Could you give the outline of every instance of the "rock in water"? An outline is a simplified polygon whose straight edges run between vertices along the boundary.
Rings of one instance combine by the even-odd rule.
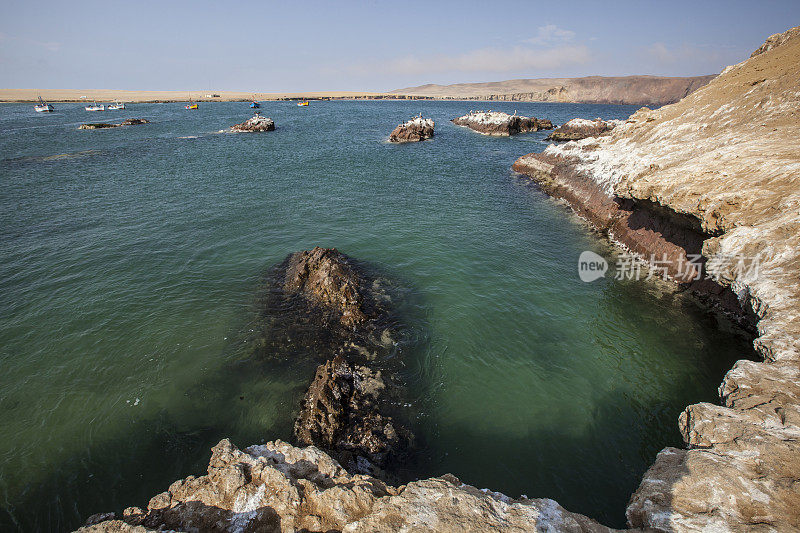
[[[270,118],[256,114],[244,122],[231,127],[231,131],[236,132],[258,132],[271,131],[275,130],[275,126],[274,121]]]
[[[318,367],[315,377],[304,398],[301,412],[295,423],[294,432],[297,442],[303,445],[315,445],[329,451],[351,472],[383,476],[383,470],[390,466],[409,448],[412,438],[409,431],[395,423],[392,418],[384,413],[387,393],[386,386],[379,372],[374,372],[367,367],[347,363],[340,354]]]
[[[553,128],[552,121],[545,119],[540,119],[515,115],[509,115],[503,112],[495,112],[475,111],[452,120],[453,123],[460,126],[464,126],[486,135],[508,136],[523,133]]]
[[[611,130],[618,125],[624,122],[620,120],[613,120],[605,121],[599,118],[591,120],[575,118],[558,127],[549,134],[546,138],[547,140],[560,141],[578,140],[590,137],[595,137]]]
[[[367,269],[336,250],[317,247],[312,250],[299,252],[290,255],[267,275],[256,304],[259,316],[251,337],[245,341],[252,351],[248,357],[284,361],[302,358],[315,361],[315,365],[342,352],[349,361],[370,362],[390,348],[395,319],[385,281],[368,273]]]
[[[113,128],[131,125],[135,125],[146,124],[150,122],[146,119],[136,118],[130,118],[124,120],[120,123],[116,124],[112,123],[90,123],[82,124],[78,129],[98,129]]]
[[[420,116],[412,119],[397,126],[390,134],[389,141],[397,143],[412,142],[422,141],[431,138],[434,134],[434,128],[435,124],[432,119],[425,119]]]
[[[139,533],[168,530],[210,532],[327,532],[360,533],[383,531],[447,532],[524,531],[549,531],[583,533],[609,533],[613,531],[586,517],[567,511],[551,499],[512,499],[502,494],[465,485],[451,475],[411,482],[401,487],[395,487],[373,477],[349,473],[328,455],[313,446],[298,448],[278,440],[240,450],[225,438],[214,447],[207,474],[199,477],[191,476],[173,483],[168,490],[152,497],[146,509],[128,508],[121,519],[109,519],[78,529],[82,533]],[[104,518],[96,514],[94,521]]]

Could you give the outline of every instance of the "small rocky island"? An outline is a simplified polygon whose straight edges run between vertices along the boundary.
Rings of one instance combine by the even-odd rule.
[[[435,124],[433,120],[424,118],[420,115],[397,126],[391,133],[389,137],[389,142],[399,143],[423,141],[433,137]]]
[[[243,122],[230,127],[232,132],[256,132],[275,131],[275,122],[270,118],[261,116],[258,112],[254,116]]]
[[[124,126],[146,124],[150,122],[146,119],[136,118],[130,118],[124,120],[120,123],[90,123],[82,124],[78,129],[98,129],[115,128]]]
[[[592,120],[576,118],[563,124],[551,132],[546,138],[546,140],[559,141],[567,141],[578,140],[590,137],[595,137],[612,130],[616,126],[624,122],[620,120],[611,120],[605,121],[599,118]]]
[[[503,112],[489,111],[471,111],[470,113],[452,120],[454,124],[467,127],[473,130],[486,135],[507,136],[523,133],[552,129],[553,125],[550,120],[509,114]]]

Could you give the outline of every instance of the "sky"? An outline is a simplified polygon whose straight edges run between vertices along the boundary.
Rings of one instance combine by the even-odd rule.
[[[800,0],[747,2],[741,1],[515,1],[329,1],[282,2],[238,0],[85,1],[41,0],[0,0],[0,88],[55,89],[223,90],[257,92],[344,91],[382,91],[430,83],[443,84],[527,78],[641,74],[683,76],[717,73],[728,65],[742,61],[770,35],[800,24]]]

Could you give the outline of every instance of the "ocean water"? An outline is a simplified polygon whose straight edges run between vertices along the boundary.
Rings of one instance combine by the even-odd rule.
[[[566,209],[509,169],[517,156],[546,148],[545,131],[495,139],[452,125],[448,120],[475,108],[491,108],[563,122],[573,117],[625,118],[636,109],[629,106],[518,103],[338,101],[299,107],[290,102],[264,102],[261,111],[275,120],[278,130],[263,134],[229,134],[217,132],[250,116],[246,103],[202,103],[198,111],[185,111],[182,104],[133,104],[121,112],[87,113],[77,104],[56,104],[56,114],[35,114],[30,104],[0,104],[0,530],[69,531],[93,513],[140,506],[181,476],[204,473],[211,447],[224,436],[241,446],[291,437],[291,424],[311,375],[259,368],[230,371],[238,356],[233,342],[252,322],[254,300],[261,275],[292,252],[317,246],[335,247],[379,270],[401,289],[397,304],[406,327],[397,348],[410,393],[406,414],[418,437],[422,458],[409,466],[411,476],[458,475],[463,482],[517,496],[546,497],[614,526],[623,526],[626,501],[660,448],[681,443],[676,421],[685,404],[716,399],[716,387],[734,360],[752,355],[748,339],[686,297],[657,282],[604,279],[584,284],[577,276],[577,255],[590,249],[614,261],[615,250]],[[412,145],[388,145],[388,133],[400,122],[420,112],[436,121],[435,139]],[[77,130],[80,122],[145,117],[151,124],[107,130]]]

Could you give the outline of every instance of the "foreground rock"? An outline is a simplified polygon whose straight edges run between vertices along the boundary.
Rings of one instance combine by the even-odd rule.
[[[452,120],[453,123],[460,126],[464,126],[486,135],[508,136],[523,133],[537,131],[544,129],[552,129],[553,126],[550,120],[508,114],[503,112],[481,111],[475,111]]]
[[[800,531],[800,277],[800,183],[800,28],[795,28],[771,38],[745,62],[727,68],[713,82],[677,103],[654,111],[642,109],[607,135],[550,147],[542,154],[530,154],[519,159],[513,167],[537,181],[545,191],[567,200],[576,212],[647,259],[667,257],[666,269],[675,279],[694,284],[693,273],[736,297],[740,306],[757,320],[756,349],[765,362],[740,361],[727,373],[719,390],[722,406],[705,403],[689,406],[678,420],[688,450],[664,448],[630,500],[627,512],[629,526],[663,531]],[[693,249],[702,255],[692,271],[681,273],[678,261]]]
[[[547,136],[545,140],[564,141],[578,140],[590,137],[595,137],[612,130],[615,127],[624,122],[619,120],[613,120],[605,121],[599,118],[591,120],[575,118],[558,127]]]
[[[214,446],[207,475],[176,481],[164,492],[153,497],[145,509],[130,508],[117,520],[108,515],[94,518],[95,523],[77,530],[83,533],[143,532],[157,530],[216,532],[374,532],[378,531],[463,532],[503,531],[606,532],[611,530],[584,516],[568,512],[551,499],[514,499],[495,492],[478,490],[449,475],[413,482],[401,487],[391,486],[374,477],[350,474],[326,454],[314,447],[296,448],[279,440],[240,451],[226,439]]]
[[[397,126],[390,134],[389,141],[397,143],[412,142],[416,142],[426,140],[433,137],[435,122],[431,119],[425,119],[420,116],[412,119]]]
[[[231,132],[256,132],[275,131],[275,122],[270,118],[261,116],[260,114],[256,113],[255,115],[242,123],[231,126]]]
[[[120,123],[90,123],[82,124],[78,129],[98,129],[113,128],[132,125],[137,125],[150,123],[147,119],[135,118],[130,118],[124,120]]]
[[[385,414],[386,386],[379,371],[372,371],[368,367],[348,363],[339,355],[318,367],[315,377],[304,398],[300,415],[296,421],[294,431],[297,442],[303,445],[313,444],[330,451],[349,472],[362,473],[385,476],[384,470],[393,466],[409,448],[412,440],[411,433]]]

